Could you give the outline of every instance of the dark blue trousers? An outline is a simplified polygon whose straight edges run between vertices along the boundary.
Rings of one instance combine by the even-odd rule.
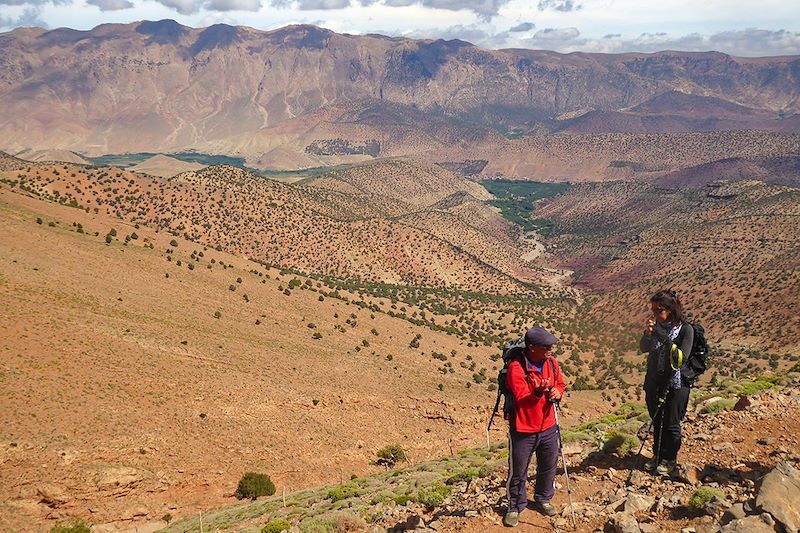
[[[534,451],[536,455],[536,476],[534,501],[545,503],[550,501],[554,495],[555,489],[554,484],[559,453],[559,444],[557,426],[553,427],[538,433],[519,433],[512,428],[509,435],[509,474],[507,484],[507,494],[509,505],[509,510],[520,512],[526,509],[528,503],[526,487],[529,467]]]

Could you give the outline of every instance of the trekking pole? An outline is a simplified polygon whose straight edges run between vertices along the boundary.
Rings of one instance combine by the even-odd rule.
[[[665,397],[659,398],[659,406],[654,416],[649,423],[642,440],[640,448],[637,455],[641,467],[641,455],[648,436],[652,429],[656,418],[660,416],[665,402]],[[626,480],[626,485],[630,485],[634,470],[632,467]],[[660,435],[658,446],[656,446],[656,450],[660,451]],[[658,465],[658,457],[656,456],[655,460]]]
[[[553,402],[557,432],[558,433],[559,445],[566,482],[566,486],[572,519],[573,527],[577,530],[577,526],[574,507],[572,500],[567,467],[563,447],[563,441],[559,421],[559,400]]]

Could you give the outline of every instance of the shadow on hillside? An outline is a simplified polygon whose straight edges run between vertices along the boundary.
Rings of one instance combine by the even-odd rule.
[[[616,470],[627,470],[631,469],[642,470],[646,459],[645,457],[637,455],[620,458],[615,455],[605,453],[598,451],[593,451],[576,466],[570,466],[570,471],[577,473],[593,473],[595,469],[604,469],[613,468]]]
[[[759,462],[745,460],[736,465],[739,468],[723,466],[715,463],[699,464],[695,465],[700,469],[699,477],[703,483],[716,482],[722,485],[734,483],[739,485],[749,479],[755,483],[772,469],[770,467]],[[598,469],[606,469],[613,468],[626,476],[631,469],[644,472],[644,467],[647,457],[640,455],[633,455],[622,458],[612,454],[607,454],[596,450],[583,459],[580,464],[570,467],[570,472],[592,474]],[[559,469],[559,473],[563,473],[563,469]]]

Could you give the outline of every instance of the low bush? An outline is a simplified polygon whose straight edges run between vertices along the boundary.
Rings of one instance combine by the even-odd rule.
[[[381,449],[377,453],[378,458],[376,464],[392,468],[398,463],[406,461],[407,457],[405,452],[401,446],[397,444],[388,445]]]
[[[718,401],[709,403],[703,406],[700,412],[704,414],[711,414],[716,413],[733,408],[737,400],[731,399],[724,399]]]
[[[269,521],[260,532],[263,533],[280,533],[283,531],[289,530],[291,526],[285,519],[274,519]]]
[[[335,502],[360,495],[360,491],[357,485],[350,483],[346,483],[328,491],[327,496],[332,502]]]
[[[694,512],[700,511],[706,504],[715,498],[720,499],[724,499],[724,494],[718,489],[710,487],[700,486],[691,497],[688,504],[689,509]]]
[[[441,482],[436,482],[431,485],[421,488],[414,499],[423,506],[430,508],[441,506],[446,498],[451,494],[452,488]]]
[[[241,500],[247,498],[254,500],[261,496],[269,495],[273,495],[276,491],[274,484],[268,475],[254,472],[246,472],[239,482],[235,495],[236,498]]]
[[[633,453],[640,445],[640,441],[636,436],[613,430],[606,434],[606,438],[603,444],[602,451],[607,454],[614,454],[620,457],[625,457]]]
[[[463,482],[468,482],[477,477],[479,477],[479,471],[475,469],[466,469],[455,473],[448,478],[445,482],[448,485],[452,485]]]

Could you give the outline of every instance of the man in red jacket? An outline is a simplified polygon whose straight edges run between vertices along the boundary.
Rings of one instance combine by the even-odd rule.
[[[555,492],[554,484],[559,450],[559,442],[553,404],[561,399],[565,389],[565,383],[559,365],[551,353],[558,339],[544,328],[535,327],[528,330],[525,335],[524,361],[515,360],[509,363],[507,374],[507,385],[513,396],[513,412],[509,421],[510,430],[509,441],[509,474],[507,483],[508,511],[504,518],[504,526],[513,527],[519,523],[519,513],[527,508],[526,480],[532,455],[536,452],[537,468],[533,508],[546,516],[554,516],[558,512],[550,502]]]

